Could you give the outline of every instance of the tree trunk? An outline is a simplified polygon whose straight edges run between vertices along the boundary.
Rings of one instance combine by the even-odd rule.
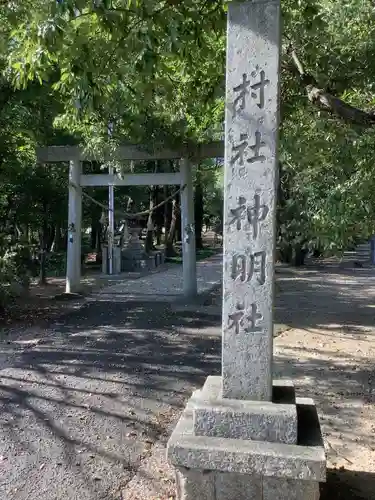
[[[133,200],[129,195],[127,200],[126,207],[126,212],[129,213],[131,211],[133,203]]]
[[[93,216],[91,219],[91,230],[90,243],[90,247],[93,251],[96,247],[97,237],[98,232],[98,228],[96,220],[95,221]]]
[[[25,227],[25,240],[29,245],[30,243],[30,228],[29,224],[26,224]]]
[[[298,267],[304,266],[305,262],[306,254],[307,256],[307,250],[302,247],[302,245],[296,245],[294,249],[294,264],[297,268]]]
[[[147,226],[147,230],[145,244],[145,252],[148,253],[155,249],[153,240],[154,236],[153,208],[154,206],[154,189],[152,185],[150,188],[149,205],[149,209],[150,211],[148,217]]]
[[[46,259],[48,235],[48,205],[46,201],[43,201],[42,220],[42,225],[40,235],[40,271],[39,284],[45,285],[47,281],[46,278]]]
[[[202,186],[201,176],[198,167],[197,173],[195,193],[194,202],[195,208],[194,206],[195,214],[195,227],[196,249],[198,250],[203,248],[202,231],[203,227],[204,207],[203,187]]]
[[[97,253],[100,253],[102,249],[102,239],[101,235],[102,231],[102,226],[100,222],[99,221],[96,237],[96,243],[94,248],[95,248]]]
[[[280,254],[279,252],[281,262],[291,264],[293,260],[293,249],[291,245],[285,245],[280,248]]]
[[[56,232],[56,227],[54,226],[49,226],[47,232],[47,239],[46,248],[48,252],[52,251],[55,240]]]
[[[165,230],[164,237],[164,244],[167,245],[169,231],[170,229],[172,217],[172,204],[170,201],[164,204],[164,232]],[[164,193],[164,200],[168,198],[169,194],[168,186],[164,186],[163,195]]]
[[[160,225],[159,224],[156,228],[155,234],[156,238],[156,245],[159,246],[161,245],[162,237],[162,226]]]
[[[162,206],[153,211],[153,217],[154,227],[155,229],[154,234],[156,238],[156,245],[160,247],[162,240],[162,230],[164,222],[164,216],[165,206]],[[161,196],[161,191],[159,187],[155,185],[154,192],[154,206],[159,205],[162,200],[160,194]]]
[[[176,242],[181,242],[182,240],[182,227],[181,223],[182,223],[180,215],[180,210],[178,210],[178,216],[177,216],[176,220],[175,239]],[[176,196],[176,204],[178,209],[179,209],[180,205],[179,206],[180,200],[180,196],[178,193]]]
[[[93,251],[101,252],[100,251],[100,244],[101,228],[101,224],[99,219],[98,214],[92,214],[91,221],[91,231],[90,246]]]
[[[334,96],[320,87],[314,76],[306,71],[295,50],[289,50],[294,65],[292,70],[299,75],[301,84],[305,87],[308,99],[312,103],[351,124],[358,124],[367,127],[373,127],[375,124],[375,115],[373,111],[369,112],[360,109],[353,106]]]
[[[54,238],[51,249],[56,252],[62,251],[64,247],[63,242],[61,227],[61,225],[59,221],[55,226],[54,233]]]
[[[167,257],[172,257],[176,255],[176,253],[173,245],[175,236],[177,222],[179,217],[179,213],[178,204],[176,199],[172,199],[172,212],[171,221],[166,242],[166,253]]]

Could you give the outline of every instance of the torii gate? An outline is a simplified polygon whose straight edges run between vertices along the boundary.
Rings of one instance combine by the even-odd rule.
[[[84,152],[82,148],[75,146],[52,146],[37,148],[37,161],[43,163],[69,162],[68,240],[67,249],[66,293],[80,292],[81,270],[81,230],[82,208],[82,187],[93,186],[117,186],[178,185],[185,188],[181,190],[181,215],[183,270],[183,291],[185,296],[190,297],[197,294],[195,238],[188,237],[194,224],[194,213],[192,167],[195,161],[210,158],[220,158],[224,156],[224,144],[220,141],[197,146],[194,150],[185,146],[178,151],[166,150],[149,151],[146,147],[131,145],[124,145],[117,148],[115,156],[118,161],[131,160],[135,161],[148,160],[180,160],[180,171],[173,173],[157,173],[127,174],[120,177],[112,174],[82,174],[82,162],[95,160],[94,156]]]

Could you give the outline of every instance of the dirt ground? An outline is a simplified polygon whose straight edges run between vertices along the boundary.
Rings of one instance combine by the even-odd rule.
[[[38,280],[34,279],[31,284],[28,296],[17,299],[10,306],[4,314],[0,314],[0,336],[2,332],[2,326],[9,332],[9,328],[28,327],[36,325],[42,325],[66,312],[79,308],[83,301],[84,297],[95,291],[99,290],[105,286],[109,286],[123,280],[130,279],[134,279],[142,276],[146,273],[133,272],[123,273],[117,276],[111,276],[103,275],[99,269],[86,269],[81,279],[81,297],[77,296],[65,297],[63,295],[65,291],[65,276],[61,277],[48,277],[46,285],[40,285]],[[221,252],[220,238],[216,239],[213,231],[208,231],[202,235],[204,246]],[[168,262],[152,272],[159,272],[169,267]]]
[[[281,334],[275,341],[274,354],[275,374],[293,379],[298,393],[314,398],[318,408],[327,456],[328,482],[323,488],[322,499],[375,499],[375,324],[375,269],[343,269],[331,267],[313,268],[297,271],[286,270],[278,275],[279,291],[276,303],[276,318],[288,324],[292,328]]]
[[[40,285],[35,279],[31,284],[29,292],[27,296],[15,300],[8,308],[4,315],[0,316],[1,324],[8,327],[24,325],[31,326],[38,322],[47,321],[64,312],[74,308],[79,305],[82,299],[78,297],[63,300],[58,298],[65,292],[65,278],[55,277],[48,277],[46,285]],[[84,295],[95,289],[105,285],[108,281],[98,273],[95,272],[83,277],[82,282],[82,292]]]
[[[65,277],[49,277],[45,285],[39,284],[37,280],[32,281],[28,296],[16,299],[3,316],[0,315],[0,325],[4,326],[4,330],[8,332],[16,328],[24,328],[38,325],[41,326],[69,311],[75,310],[81,306],[85,298],[92,293],[98,291],[104,287],[109,286],[128,279],[136,279],[145,275],[145,273],[139,272],[129,272],[111,276],[103,275],[100,271],[90,270],[81,278],[81,287],[80,294],[68,296],[65,295]],[[155,269],[152,273],[158,273],[168,268],[169,264],[165,264]]]
[[[275,329],[274,354],[274,377],[293,379],[298,396],[313,397],[318,408],[327,456],[327,483],[321,485],[321,500],[375,500],[375,494],[375,274],[375,269],[342,269],[335,262],[328,265],[302,269],[278,268],[276,293],[275,322],[283,328]],[[123,500],[165,500],[174,498],[173,472],[165,460],[165,448],[161,445],[143,465],[124,492]],[[220,304],[220,290],[218,290],[216,303]]]

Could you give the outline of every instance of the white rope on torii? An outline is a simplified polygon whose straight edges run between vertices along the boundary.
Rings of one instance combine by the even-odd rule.
[[[127,219],[134,219],[143,217],[148,215],[152,213],[165,204],[171,200],[178,194],[186,188],[186,184],[182,186],[167,198],[157,205],[151,209],[142,212],[134,213],[135,214],[117,210],[114,210],[107,205],[105,205],[86,193],[82,189],[82,195],[106,211],[111,212]],[[76,184],[70,181],[69,185],[76,189],[80,188]]]

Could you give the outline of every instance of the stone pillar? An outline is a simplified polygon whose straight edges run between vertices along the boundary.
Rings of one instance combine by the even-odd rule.
[[[80,177],[82,170],[82,166],[80,161],[77,159],[70,162],[69,171],[69,190],[68,213],[68,230],[67,253],[66,291],[66,293],[75,293],[80,291],[81,265],[81,228],[82,206],[82,193],[80,185]]]
[[[274,500],[287,498],[291,500],[317,500],[319,496],[319,481],[325,480],[325,454],[316,410],[313,401],[295,397],[293,383],[272,380],[273,298],[276,194],[280,28],[280,0],[256,0],[249,2],[230,2],[228,8],[225,138],[223,295],[222,328],[222,377],[208,377],[203,388],[194,393],[168,443],[168,458],[176,468],[179,500],[192,500]]]
[[[192,165],[188,159],[182,159],[180,163],[181,179],[181,187],[185,186],[181,193],[181,216],[182,238],[183,272],[183,289],[185,297],[194,297],[197,293],[196,258],[195,230],[194,229],[194,205],[193,192]]]
[[[223,396],[229,398],[259,400],[270,400],[272,387],[272,330],[276,193],[279,70],[279,8],[277,2],[255,2],[251,5],[247,2],[232,7],[229,11],[227,50],[226,113],[225,122],[224,221],[223,234],[224,256],[223,286],[225,290],[223,306]]]

